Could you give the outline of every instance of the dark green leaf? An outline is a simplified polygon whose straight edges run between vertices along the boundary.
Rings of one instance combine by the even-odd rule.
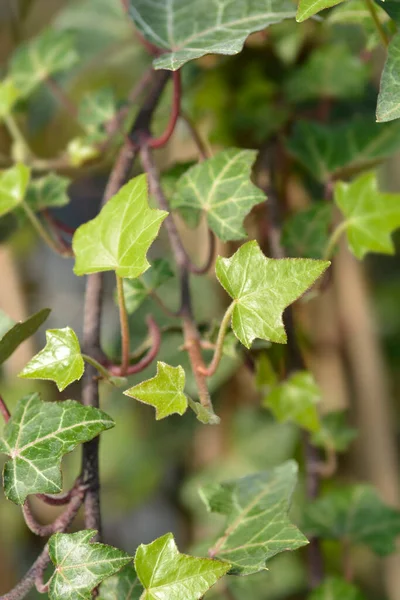
[[[115,575],[107,579],[102,584],[99,591],[99,600],[140,600],[143,590],[143,588],[137,576],[133,565],[128,565]]]
[[[55,173],[49,173],[49,174],[31,181],[27,190],[26,201],[34,211],[40,211],[49,207],[59,207],[67,205],[69,202],[69,197],[67,193],[67,190],[70,183],[70,179],[60,176]]]
[[[327,203],[319,202],[306,209],[298,212],[286,220],[283,228],[281,241],[286,250],[288,255],[292,257],[300,257],[318,259],[323,256],[329,237],[329,229],[332,219],[332,206]]]
[[[35,333],[47,318],[51,311],[50,309],[42,309],[42,310],[34,314],[25,321],[19,322],[6,332],[0,340],[0,365],[11,356],[18,346]]]
[[[0,340],[5,334],[7,332],[15,325],[15,321],[0,309]]]
[[[332,448],[337,452],[346,452],[348,449],[351,443],[357,436],[357,430],[348,426],[347,421],[347,415],[345,411],[335,411],[325,414],[321,419],[321,429],[312,434],[312,441],[313,445],[323,448]]]
[[[386,122],[400,117],[400,71],[398,66],[400,57],[400,32],[393,37],[389,46],[387,60],[381,77],[380,90],[378,97],[377,111],[376,116],[378,122]]]
[[[329,577],[319,586],[311,594],[308,598],[308,600],[365,600],[365,598],[361,592],[352,584],[343,579],[336,577]]]
[[[0,172],[0,217],[12,211],[24,200],[30,177],[30,169],[23,164],[16,164],[16,165],[4,171]]]
[[[175,275],[166,259],[157,259],[153,261],[150,269],[137,279],[133,280],[124,280],[123,284],[126,308],[129,314],[135,312],[144,301],[156,290]]]

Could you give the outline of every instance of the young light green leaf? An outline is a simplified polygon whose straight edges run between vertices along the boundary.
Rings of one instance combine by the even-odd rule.
[[[220,422],[220,418],[212,411],[203,405],[199,402],[194,401],[190,398],[187,398],[189,406],[193,411],[195,413],[196,417],[201,423],[209,425],[218,425]]]
[[[32,359],[19,374],[19,377],[29,379],[42,379],[54,381],[61,392],[73,382],[78,380],[82,377],[84,370],[84,362],[81,353],[79,341],[75,333],[70,327],[61,329],[51,329],[46,331],[46,345],[44,349],[36,355]]]
[[[211,484],[201,488],[200,494],[210,512],[216,512],[227,516],[226,527],[210,552],[211,556],[218,557],[231,563],[230,573],[238,575],[248,575],[265,569],[266,563],[272,556],[287,550],[294,550],[308,543],[306,538],[289,520],[288,511],[292,494],[297,481],[298,466],[294,461],[290,461],[269,471],[253,474],[237,480],[219,484]]]
[[[308,600],[365,600],[365,596],[352,584],[338,577],[328,577],[323,583],[314,590],[308,598]]]
[[[386,122],[400,117],[400,74],[398,66],[400,57],[400,33],[397,33],[393,38],[389,46],[387,59],[382,74],[378,99],[376,117],[378,122]]]
[[[400,149],[400,123],[383,124],[379,125],[369,117],[356,117],[350,121],[342,124],[326,125],[315,122],[305,121],[300,121],[295,125],[293,133],[287,144],[289,151],[308,171],[314,178],[322,182],[364,169],[378,163]]]
[[[140,175],[130,181],[112,198],[105,205],[98,216],[78,228],[73,237],[73,249],[76,259],[74,270],[75,274],[80,275],[103,271],[114,270],[119,277],[136,278],[148,269],[150,265],[146,257],[147,252],[157,235],[162,222],[169,213],[161,210],[149,208],[148,201],[147,180],[146,175]]]
[[[4,467],[3,478],[6,497],[17,504],[23,504],[28,495],[39,493],[59,493],[62,489],[62,477],[60,467],[62,457],[73,450],[77,445],[90,440],[101,432],[114,426],[113,420],[104,412],[94,408],[85,406],[72,400],[60,402],[42,402],[39,395],[35,393],[20,399],[11,418],[6,425],[0,443],[0,452],[9,455],[10,459]]]
[[[126,552],[107,545],[89,542],[97,534],[97,530],[84,530],[71,534],[56,533],[49,539],[49,553],[51,560],[56,568],[49,582],[49,600],[91,600],[93,590],[105,579],[113,575],[129,563],[133,559]]]
[[[11,356],[18,346],[35,333],[47,318],[51,311],[52,310],[46,308],[41,310],[30,317],[25,321],[18,322],[6,331],[0,339],[0,365],[6,361]]]
[[[265,194],[250,181],[252,166],[256,157],[256,152],[251,150],[241,150],[232,148],[223,151],[211,158],[189,168],[178,181],[175,193],[171,202],[171,208],[179,211],[190,226],[198,226],[202,210],[206,213],[209,227],[223,241],[243,239],[248,236],[242,224],[245,216],[250,212],[251,208],[265,200]]]
[[[79,121],[85,128],[89,132],[98,131],[106,122],[111,120],[114,116],[116,111],[116,103],[113,91],[111,88],[104,88],[88,93],[84,96],[79,108]]]
[[[16,87],[22,95],[27,96],[43,81],[48,77],[67,70],[71,68],[77,63],[79,58],[74,46],[74,39],[70,32],[47,29],[37,37],[18,47],[11,60],[11,75]]]
[[[318,202],[308,208],[298,212],[286,220],[283,228],[281,241],[288,255],[292,257],[298,257],[318,259],[323,256],[329,237],[329,230],[332,220],[332,205],[322,202]]]
[[[176,413],[183,416],[188,406],[187,398],[184,393],[185,381],[185,372],[181,366],[173,367],[158,360],[157,365],[157,372],[156,376],[149,380],[142,382],[135,386],[125,391],[124,394],[128,396],[155,407],[156,411],[156,420],[162,419],[170,415]]]
[[[67,189],[70,183],[70,179],[60,176],[53,172],[43,176],[32,180],[29,185],[26,195],[26,201],[32,210],[39,211],[49,207],[59,207],[67,205],[69,202],[69,197],[67,193]]]
[[[100,587],[98,600],[139,600],[143,592],[143,588],[137,576],[135,569],[133,565],[126,565],[120,572],[104,581]]]
[[[400,533],[400,511],[384,504],[372,486],[359,484],[348,486],[328,492],[312,503],[307,505],[304,521],[304,528],[307,534],[328,539],[346,539],[352,543],[368,545],[377,555],[385,556],[395,551],[395,541]]]
[[[303,21],[314,15],[324,9],[329,8],[338,4],[344,0],[299,0],[298,8],[296,16],[296,20],[299,22]]]
[[[88,136],[84,137],[78,137],[74,138],[68,143],[67,150],[67,155],[72,166],[79,167],[86,163],[96,158],[100,155],[100,150],[96,142],[101,140],[97,140],[97,136]]]
[[[216,274],[218,279],[229,295],[233,298],[235,305],[232,315],[232,329],[241,343],[249,349],[254,338],[259,338],[279,343],[286,343],[286,335],[282,319],[283,310],[301,296],[322,274],[329,267],[330,262],[305,259],[268,259],[261,251],[256,241],[250,241],[241,246],[237,252],[230,258],[217,257]]]
[[[18,164],[8,169],[0,172],[0,217],[12,211],[24,200],[30,177],[30,170],[25,164]]]
[[[250,2],[228,2],[209,0],[176,0],[170,3],[163,0],[155,0],[151,3],[146,0],[129,0],[130,12],[132,18],[139,30],[147,40],[166,51],[154,61],[154,68],[176,70],[189,61],[211,53],[233,55],[240,52],[247,37],[252,33],[263,29],[272,24],[295,16],[295,7],[290,0],[254,0]]]
[[[291,421],[303,428],[311,432],[315,432],[319,430],[321,425],[317,409],[317,405],[321,399],[321,392],[314,379],[311,373],[304,371],[298,371],[290,376],[287,380],[273,388],[263,400],[263,405],[271,410],[276,419],[280,422]]]
[[[321,419],[321,427],[319,431],[314,432],[311,438],[312,444],[318,447],[325,448],[332,448],[337,452],[346,452],[348,449],[352,441],[356,438],[358,433],[356,429],[348,426],[347,421],[347,416],[345,411],[333,411],[324,415]]]
[[[11,78],[8,78],[0,82],[0,120],[9,115],[17,101],[19,97],[19,92]]]
[[[199,558],[179,553],[172,534],[168,533],[147,545],[143,544],[138,547],[135,557],[135,566],[137,574],[144,588],[143,593],[139,600],[158,600],[170,598],[176,600],[199,600],[221,577],[227,573],[230,567],[230,563],[204,558]]]
[[[167,259],[155,259],[152,264],[150,269],[137,279],[133,280],[123,280],[125,302],[128,313],[131,314],[136,311],[143,302],[157,289],[172,278],[174,274]]]
[[[350,183],[339,182],[335,184],[334,195],[335,202],[345,217],[345,221],[342,226],[346,231],[350,250],[358,259],[362,259],[368,251],[386,254],[394,254],[394,247],[390,234],[400,226],[400,194],[380,193],[377,184],[376,176],[372,171],[361,175]]]

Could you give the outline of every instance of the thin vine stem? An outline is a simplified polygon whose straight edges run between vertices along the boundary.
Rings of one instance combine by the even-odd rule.
[[[333,231],[328,241],[323,257],[324,260],[329,260],[333,256],[335,248],[339,240],[348,227],[348,221],[342,221]]]
[[[24,154],[24,159],[29,159],[33,158],[33,154],[31,149],[16,121],[12,115],[9,114],[4,116],[3,120],[13,141],[18,144],[22,150]]]
[[[148,352],[136,363],[128,366],[124,375],[132,375],[141,372],[151,364],[156,357],[160,349],[161,343],[161,332],[157,324],[151,316],[146,318],[150,336],[152,340],[152,344]],[[112,365],[109,368],[110,373],[116,376],[122,376],[122,366]]]
[[[214,375],[219,365],[223,352],[223,346],[225,338],[231,319],[233,310],[235,306],[235,302],[232,302],[228,307],[221,322],[218,334],[213,357],[209,365],[206,369],[202,370],[201,369],[201,373],[207,377]]]
[[[207,147],[201,136],[199,132],[193,123],[189,115],[181,110],[180,118],[185,124],[198,150],[199,156],[201,161],[203,161],[210,157],[211,153]]]
[[[181,81],[180,70],[172,72],[173,90],[173,98],[170,118],[167,127],[163,134],[158,137],[149,139],[148,144],[152,149],[163,147],[170,139],[174,131],[180,114],[181,98]]]
[[[127,371],[129,366],[130,352],[130,340],[129,319],[126,306],[123,284],[123,279],[116,274],[117,292],[118,301],[121,333],[121,353],[122,357],[121,366],[121,375],[124,375]]]
[[[374,3],[373,0],[365,0],[365,3],[373,21],[378,33],[385,48],[389,46],[390,41],[386,32],[382,24],[379,19],[379,16]]]
[[[7,423],[11,417],[11,415],[7,406],[3,398],[0,395],[0,413],[2,416],[5,423]]]
[[[42,224],[40,220],[25,201],[20,204],[30,222],[40,237],[46,244],[46,245],[56,253],[65,258],[72,256],[72,252],[70,248],[64,246],[62,247],[53,239],[51,235]]]

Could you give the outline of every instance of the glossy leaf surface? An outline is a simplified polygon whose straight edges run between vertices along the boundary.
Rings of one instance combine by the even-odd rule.
[[[115,575],[105,580],[102,584],[99,591],[99,600],[139,600],[143,591],[143,587],[138,578],[133,565],[128,565]]]
[[[296,19],[298,22],[302,22],[320,11],[338,4],[344,0],[300,0],[298,5],[298,9]]]
[[[400,51],[400,35],[399,33],[393,37],[389,46],[387,60],[382,74],[378,99],[376,118],[378,122],[390,121],[400,117],[400,73],[399,69]]]

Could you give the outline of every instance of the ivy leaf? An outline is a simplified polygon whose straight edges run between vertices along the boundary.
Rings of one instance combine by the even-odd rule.
[[[80,123],[90,132],[97,131],[107,122],[113,118],[116,112],[116,103],[113,91],[111,88],[103,88],[86,94],[83,99],[80,105],[78,118]]]
[[[156,411],[156,420],[162,419],[170,415],[176,413],[183,416],[188,406],[187,398],[184,393],[185,381],[185,372],[181,366],[173,367],[163,362],[157,361],[157,372],[156,376],[133,387],[123,393],[128,396],[155,407]]]
[[[308,543],[305,537],[290,521],[287,515],[292,494],[297,481],[298,466],[294,461],[289,461],[271,470],[250,475],[237,480],[219,484],[211,484],[201,488],[200,494],[210,512],[216,512],[227,516],[226,527],[209,554],[231,563],[231,574],[248,575],[265,569],[266,562],[273,556],[287,550],[294,550]]]
[[[307,209],[297,212],[286,221],[283,228],[281,241],[289,256],[319,259],[322,257],[329,238],[329,229],[332,219],[332,209],[331,205],[323,202],[318,202]]]
[[[126,565],[120,572],[104,581],[100,587],[99,596],[99,600],[139,600],[143,592],[143,588],[138,578],[133,565]]]
[[[324,9],[334,6],[342,2],[344,0],[300,0],[298,6],[296,17],[297,22],[302,22],[312,16]]]
[[[216,414],[206,407],[199,402],[194,401],[190,398],[188,398],[188,403],[190,407],[196,415],[197,420],[204,424],[213,425],[218,425],[220,422],[220,418]]]
[[[356,429],[352,428],[347,425],[347,416],[345,411],[332,411],[322,416],[321,421],[321,426],[320,430],[314,432],[311,439],[313,445],[323,448],[332,448],[337,452],[346,452],[348,449],[352,441],[357,437],[358,433]]]
[[[74,45],[74,38],[70,32],[54,30],[49,28],[32,40],[18,47],[11,60],[11,75],[16,87],[22,95],[27,96],[42,82],[47,78],[59,73],[70,69],[78,62],[79,58]]]
[[[84,370],[84,362],[81,353],[79,341],[75,333],[70,327],[61,329],[51,329],[46,331],[46,345],[44,349],[36,355],[32,359],[19,374],[19,377],[29,379],[41,379],[54,381],[61,392],[73,382],[78,380],[82,377]]]
[[[12,79],[8,78],[0,82],[0,120],[9,115],[17,101],[19,97],[19,91],[16,87]]]
[[[346,230],[350,250],[358,259],[362,259],[368,251],[386,254],[394,254],[395,250],[390,234],[400,226],[400,194],[380,193],[377,184],[376,176],[372,171],[361,175],[350,183],[337,182],[334,191],[334,200],[346,219],[343,226]]]
[[[364,169],[378,163],[400,149],[400,123],[394,123],[377,125],[370,117],[355,117],[350,122],[326,125],[309,121],[300,121],[295,125],[293,133],[287,144],[288,149],[291,153],[308,171],[314,178],[322,182]]]
[[[171,208],[179,210],[190,226],[198,226],[202,210],[206,213],[209,226],[222,241],[244,239],[247,235],[243,225],[243,218],[250,212],[251,208],[265,200],[265,194],[250,181],[251,169],[256,157],[256,152],[251,150],[228,149],[219,153],[211,158],[190,168],[179,180],[176,187],[176,191],[171,203]]]
[[[291,421],[303,428],[311,432],[315,432],[319,430],[321,426],[317,409],[317,405],[321,399],[321,392],[319,388],[316,384],[312,375],[306,371],[299,371],[294,373],[284,382],[279,385],[274,387],[263,400],[263,405],[271,410],[276,419],[280,422]]]
[[[123,280],[125,302],[128,313],[131,314],[136,311],[143,302],[157,289],[172,278],[174,274],[167,259],[155,259],[152,264],[150,269],[143,274],[140,278],[133,280]]]
[[[301,296],[321,275],[327,268],[330,263],[326,261],[316,261],[308,259],[270,259],[264,256],[256,241],[250,241],[241,246],[237,252],[230,258],[217,257],[216,266],[216,275],[221,284],[233,299],[235,304],[232,315],[232,329],[241,343],[249,349],[254,338],[259,338],[285,344],[287,339],[282,319],[283,310]]]
[[[55,533],[49,540],[49,555],[56,568],[49,582],[49,600],[73,600],[77,599],[92,600],[92,590],[98,586],[103,580],[113,575],[130,562],[133,558],[125,552],[110,546],[98,543],[90,543],[91,539],[97,534],[97,530],[85,530],[70,534]]]
[[[395,551],[395,541],[400,532],[400,511],[384,504],[377,494],[376,490],[372,486],[359,484],[345,487],[328,492],[317,500],[307,506],[304,522],[304,528],[309,535],[321,537],[327,539],[346,539],[352,543],[368,545],[377,555],[386,556]]]
[[[378,99],[376,117],[378,122],[390,121],[400,117],[400,103],[399,99],[400,87],[400,75],[398,66],[400,57],[400,35],[398,32],[392,39],[389,46],[387,59],[382,74]]]
[[[79,167],[95,159],[100,156],[100,150],[97,142],[101,142],[101,136],[91,135],[93,136],[79,137],[74,138],[68,143],[67,150],[67,155],[72,166]]]
[[[0,365],[6,361],[11,356],[18,346],[35,333],[47,318],[51,311],[52,310],[46,308],[41,310],[30,317],[25,321],[18,322],[6,331],[0,340]]]
[[[147,180],[146,175],[140,175],[129,182],[104,206],[98,216],[78,228],[73,237],[73,249],[76,259],[74,270],[75,274],[81,275],[110,270],[115,270],[117,275],[121,277],[133,278],[137,277],[147,270],[150,265],[146,257],[147,252],[157,235],[162,222],[169,213],[163,211],[149,208],[148,201]]]
[[[252,2],[229,3],[211,0],[180,0],[176,2],[165,2],[165,0],[154,0],[151,4],[146,0],[129,0],[130,14],[138,29],[147,40],[166,51],[154,61],[154,68],[176,70],[189,61],[211,53],[233,55],[241,51],[247,37],[252,33],[263,29],[272,24],[295,16],[295,8],[290,0],[256,0]]]
[[[147,545],[142,544],[138,547],[135,557],[135,567],[139,578],[144,588],[145,588],[140,600],[160,600],[166,598],[173,598],[177,600],[199,600],[222,576],[226,574],[230,567],[229,563],[211,559],[194,557],[179,553],[172,534],[168,533]]]
[[[67,193],[67,189],[70,184],[70,179],[60,176],[52,172],[47,175],[38,178],[31,181],[27,190],[26,201],[34,211],[40,211],[49,207],[59,207],[67,205],[69,202],[69,197]]]
[[[60,465],[62,457],[73,450],[77,445],[90,440],[101,432],[114,426],[113,420],[104,412],[94,408],[85,406],[73,400],[68,400],[61,402],[41,402],[39,394],[35,393],[23,398],[19,401],[13,415],[4,428],[3,437],[0,441],[0,452],[9,455],[11,459],[5,465],[3,475],[5,493],[7,498],[17,504],[23,504],[28,494],[45,493],[58,494],[62,489],[62,479]]]
[[[24,200],[30,177],[30,169],[23,164],[18,164],[8,169],[0,172],[0,217],[12,211]]]
[[[329,577],[319,586],[314,590],[308,598],[308,600],[332,600],[336,599],[345,600],[365,600],[364,595],[352,584],[338,577]]]

